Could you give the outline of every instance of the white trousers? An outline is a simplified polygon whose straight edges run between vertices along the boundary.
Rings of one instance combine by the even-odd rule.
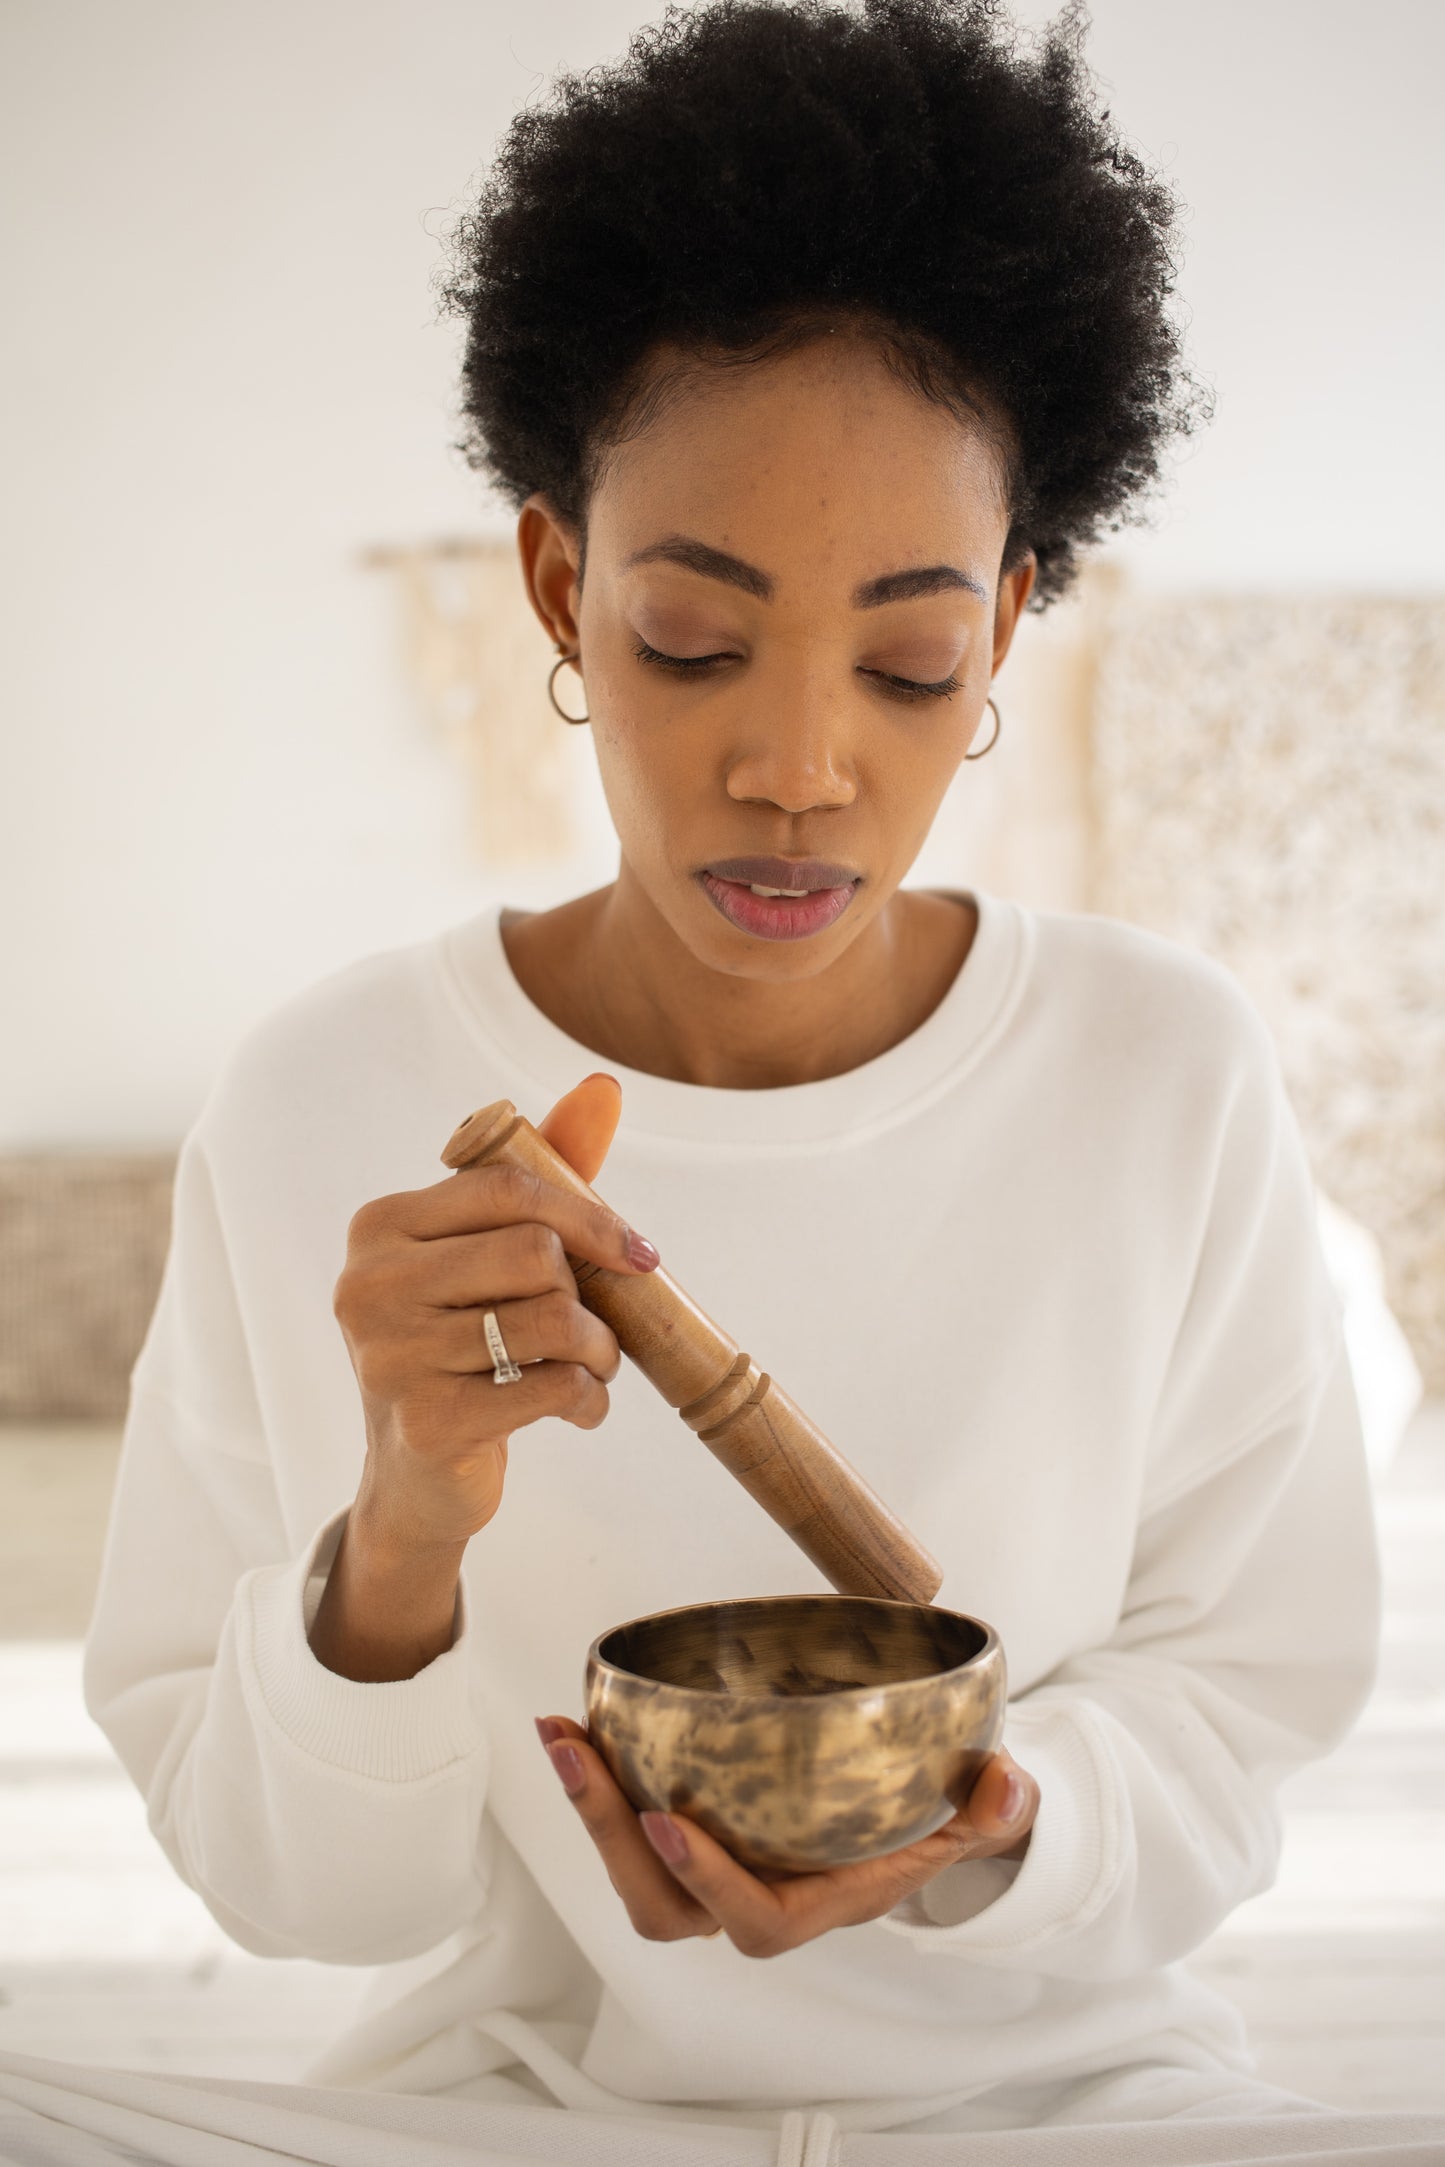
[[[307,2167],[706,2167],[1257,2167],[1327,2159],[1338,2167],[1445,2167],[1445,2114],[1336,2111],[1246,2078],[1212,2078],[1191,2071],[1141,2066],[1059,2091],[1046,2120],[1026,2127],[990,2124],[982,2104],[891,2132],[844,2132],[826,2111],[787,2111],[768,2129],[591,2114],[524,2099],[444,2097],[149,2074],[71,2064],[0,2050],[0,2162],[10,2167],[276,2167],[277,2159]]]

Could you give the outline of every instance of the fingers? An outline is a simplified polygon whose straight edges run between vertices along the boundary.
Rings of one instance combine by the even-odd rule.
[[[880,1906],[868,1916],[877,1916],[951,1864],[1000,1857],[1023,1857],[1039,1804],[1039,1785],[1004,1751],[991,1756],[976,1780],[966,1806],[931,1836],[851,1872],[877,1868]]]
[[[681,1887],[716,1918],[743,1955],[764,1958],[777,1955],[834,1928],[871,1921],[891,1910],[905,1896],[953,1864],[1000,1855],[1026,1837],[1037,1809],[1038,1787],[1006,1754],[994,1755],[976,1782],[968,1806],[929,1838],[877,1859],[816,1873],[763,1880],[743,1867],[708,1833],[681,1815],[644,1814],[640,1822]],[[1004,1819],[1010,1778],[1016,1779],[1023,1801],[1013,1819]]]
[[[351,1238],[392,1230],[419,1240],[435,1240],[529,1222],[553,1229],[562,1250],[614,1270],[628,1272],[652,1268],[644,1263],[635,1263],[629,1247],[631,1228],[598,1198],[573,1192],[525,1168],[503,1161],[459,1169],[432,1185],[379,1198],[363,1205],[351,1221]]]
[[[1038,1783],[1005,1751],[1001,1750],[990,1757],[975,1784],[967,1805],[968,1820],[988,1849],[980,1849],[975,1856],[999,1855],[1004,1848],[1018,1844],[1031,1830],[1038,1811],[1040,1796]]]
[[[333,1306],[353,1349],[353,1361],[364,1388],[396,1399],[424,1378],[434,1386],[445,1379],[480,1375],[490,1384],[495,1365],[484,1330],[485,1310],[493,1310],[509,1356],[530,1368],[512,1390],[520,1393],[524,1384],[570,1403],[580,1391],[606,1411],[605,1385],[615,1378],[622,1364],[619,1342],[605,1321],[583,1306],[575,1291],[552,1289],[537,1297],[509,1299],[483,1293],[467,1306],[436,1304],[402,1272],[376,1269],[339,1282]],[[508,1413],[520,1413],[522,1401],[508,1402]]]
[[[350,1260],[335,1289],[335,1303],[356,1329],[380,1336],[395,1332],[400,1319],[407,1318],[407,1337],[452,1312],[472,1311],[472,1346],[482,1346],[480,1310],[501,1300],[520,1301],[555,1293],[580,1307],[577,1284],[556,1230],[530,1222],[468,1235],[418,1241],[396,1231],[376,1241]]]
[[[594,1072],[557,1101],[537,1127],[539,1133],[585,1182],[593,1183],[605,1160],[620,1117],[622,1099],[620,1082],[607,1072]]]
[[[758,1960],[779,1954],[839,1924],[848,1923],[839,1893],[827,1887],[828,1875],[781,1876],[766,1882],[742,1865],[704,1829],[682,1815],[646,1813],[639,1817],[641,1827],[671,1876],[701,1909],[717,1920],[740,1953]]]
[[[675,1815],[635,1812],[580,1726],[563,1717],[539,1718],[537,1727],[579,1814],[602,1855],[607,1871],[637,1931],[650,1939],[669,1940],[710,1933],[720,1924],[743,1954],[762,1957],[795,1945],[843,1920],[840,1898],[810,1884],[827,1882],[829,1876],[777,1877],[766,1883],[738,1863],[700,1827]],[[663,1854],[673,1830],[677,1830],[683,1849],[677,1858]],[[569,1771],[565,1756],[568,1747],[576,1756],[576,1768]],[[572,1792],[571,1781],[580,1774],[582,1787]]]
[[[710,1933],[718,1922],[673,1878],[648,1842],[636,1814],[582,1727],[566,1718],[537,1719],[538,1730],[558,1776],[595,1845],[636,1931],[647,1940],[671,1941]]]
[[[554,1290],[533,1299],[478,1301],[474,1306],[442,1310],[429,1321],[428,1340],[438,1367],[454,1373],[489,1372],[494,1366],[482,1327],[484,1308],[492,1309],[508,1353],[518,1365],[545,1362],[582,1364],[601,1384],[610,1383],[618,1374],[623,1356],[612,1328],[573,1297]]]
[[[504,1408],[508,1438],[518,1429],[544,1418],[558,1419],[585,1430],[599,1429],[606,1421],[611,1410],[609,1391],[584,1364],[538,1361],[520,1365],[523,1374],[506,1385],[509,1396]],[[497,1404],[492,1367],[483,1367],[474,1374],[448,1379],[462,1396],[461,1404],[470,1414],[475,1428],[497,1420]]]
[[[897,1863],[904,1853],[854,1866],[794,1875],[777,1874],[765,1880],[745,1867],[703,1829],[681,1815],[646,1814],[640,1817],[644,1829],[680,1885],[717,1919],[740,1952],[758,1960],[778,1955],[838,1927],[862,1923],[892,1908],[907,1889],[928,1878],[959,1853],[935,1854],[927,1864],[912,1860],[901,1875]]]
[[[975,1784],[967,1806],[930,1837],[881,1858],[815,1873],[761,1877],[747,1869],[701,1827],[681,1814],[635,1813],[581,1727],[564,1717],[537,1720],[537,1728],[638,1932],[650,1939],[673,1940],[722,1928],[742,1954],[755,1958],[773,1957],[835,1928],[875,1920],[952,1863],[1001,1855],[1027,1841],[1038,1807],[1038,1785],[1006,1752],[991,1757]]]

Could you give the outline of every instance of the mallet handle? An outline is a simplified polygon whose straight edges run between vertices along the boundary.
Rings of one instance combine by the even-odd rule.
[[[581,1302],[610,1326],[620,1347],[738,1481],[785,1531],[839,1592],[928,1603],[942,1582],[940,1567],[795,1402],[706,1314],[661,1266],[643,1275],[620,1273],[568,1253]],[[506,1098],[478,1110],[460,1124],[440,1156],[453,1171],[483,1163],[509,1162],[527,1168],[549,1182],[595,1202],[603,1201]]]

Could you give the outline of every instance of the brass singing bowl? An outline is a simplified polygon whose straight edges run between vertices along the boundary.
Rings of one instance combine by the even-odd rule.
[[[598,1635],[587,1656],[585,1691],[589,1737],[634,1808],[686,1814],[748,1868],[803,1872],[857,1863],[917,1842],[952,1819],[1001,1739],[1006,1699],[1006,1661],[996,1633],[980,1619],[925,1604],[838,1594],[806,1594],[700,1604],[640,1617]]]

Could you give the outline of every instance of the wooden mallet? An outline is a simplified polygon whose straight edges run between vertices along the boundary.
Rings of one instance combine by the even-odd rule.
[[[928,1604],[941,1585],[942,1570],[852,1466],[772,1378],[711,1319],[660,1265],[645,1275],[619,1272],[567,1254],[582,1304],[610,1325],[620,1348],[711,1451],[840,1592]],[[603,1201],[506,1098],[471,1113],[456,1129],[440,1157],[456,1171],[484,1164],[513,1163],[582,1198]]]

